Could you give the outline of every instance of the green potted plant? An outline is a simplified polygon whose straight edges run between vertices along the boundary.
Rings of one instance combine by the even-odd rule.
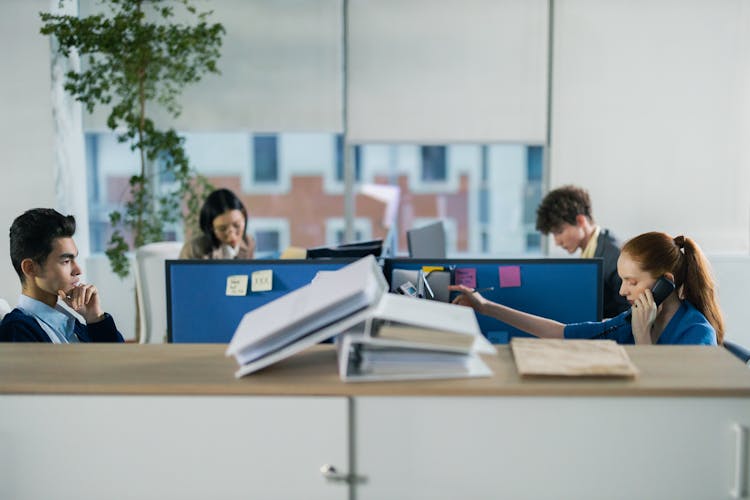
[[[161,130],[152,117],[157,107],[174,119],[182,112],[178,99],[185,86],[199,81],[207,73],[219,73],[217,66],[224,31],[223,25],[207,23],[211,12],[200,12],[187,0],[100,0],[101,12],[83,17],[40,12],[43,25],[40,33],[56,37],[56,50],[67,57],[74,50],[82,58],[82,70],[67,72],[64,88],[91,113],[97,105],[108,109],[107,125],[121,142],[128,143],[140,158],[140,171],[129,179],[129,195],[123,210],[109,213],[113,231],[106,252],[114,272],[124,278],[129,272],[128,249],[164,239],[165,228],[184,217],[186,228],[197,226],[198,212],[204,197],[211,188],[206,179],[192,169],[184,150],[184,139],[172,128]],[[190,19],[191,25],[176,21],[178,14],[180,19]],[[162,179],[169,179],[168,185],[160,184]]]

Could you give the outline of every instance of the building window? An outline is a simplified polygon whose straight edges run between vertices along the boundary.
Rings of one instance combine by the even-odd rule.
[[[447,180],[446,146],[421,146],[421,168],[422,172],[421,181],[443,181]]]
[[[335,234],[336,242],[335,240],[335,245],[342,245],[345,241],[345,230],[337,230]],[[362,241],[363,239],[362,231],[358,230],[354,230],[354,242]]]
[[[361,195],[356,196],[355,240],[392,237],[395,251],[406,253],[405,231],[424,221],[450,219],[463,230],[454,232],[451,249],[457,256],[490,253],[497,255],[539,254],[542,240],[535,231],[535,213],[542,194],[544,147],[515,144],[473,144],[420,146],[415,144],[378,144],[359,144],[354,149],[356,177],[366,177],[370,183],[399,185],[401,195],[394,228],[384,227],[385,204]],[[339,134],[267,133],[256,136],[243,131],[224,134],[186,134],[186,147],[195,168],[215,186],[232,189],[250,210],[249,233],[257,236],[257,256],[270,255],[291,245],[306,248],[339,244],[343,239],[344,219],[340,181],[333,176],[343,177],[343,138]],[[112,210],[122,208],[131,176],[137,173],[138,159],[127,144],[120,144],[112,132],[86,134],[86,150],[91,246],[93,253],[105,251],[111,230],[107,214]],[[168,228],[167,238],[182,237],[183,229],[177,224]],[[169,188],[170,178],[165,175],[162,188]],[[325,190],[325,181],[333,182],[335,189]],[[315,213],[310,213],[311,199],[315,200]],[[424,183],[425,178],[444,181]],[[448,158],[452,175],[447,178]]]
[[[255,135],[253,138],[253,178],[255,182],[278,182],[279,178],[278,163],[277,135]]]
[[[256,252],[260,254],[278,252],[280,251],[280,232],[277,230],[259,230],[255,232]]]
[[[541,146],[529,146],[527,150],[526,173],[526,182],[524,190],[523,211],[524,209],[523,223],[527,230],[526,245],[526,251],[531,252],[541,251],[541,238],[536,231],[536,210],[541,202],[542,196],[543,149]]]
[[[343,135],[337,134],[335,143],[336,151],[335,160],[336,176],[336,180],[340,182],[344,182],[344,156],[345,156]],[[354,149],[354,178],[355,182],[360,182],[361,178],[361,146],[355,144]]]
[[[531,182],[536,182],[541,183],[542,179],[543,165],[543,146],[529,146],[527,149],[527,180]]]
[[[482,230],[480,234],[481,238],[480,243],[480,251],[483,253],[487,253],[490,251],[489,244],[489,235],[487,231],[488,230]]]
[[[541,237],[540,233],[536,232],[527,233],[526,238],[526,252],[536,252],[541,251]]]

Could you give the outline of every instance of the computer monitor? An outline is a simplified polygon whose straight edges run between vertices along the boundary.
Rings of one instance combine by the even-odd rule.
[[[381,255],[383,247],[383,239],[377,239],[375,240],[361,241],[330,247],[324,246],[307,249],[307,259],[336,258],[361,258],[370,255],[377,257]]]
[[[442,221],[439,221],[417,228],[412,229],[407,231],[407,241],[410,258],[446,258],[446,239],[444,226]]]

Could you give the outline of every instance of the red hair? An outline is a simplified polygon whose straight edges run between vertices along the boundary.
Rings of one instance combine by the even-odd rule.
[[[724,333],[724,321],[716,296],[716,284],[711,272],[710,264],[695,241],[683,236],[672,237],[666,233],[656,232],[648,232],[629,240],[621,250],[637,261],[642,269],[657,278],[669,272],[673,275],[680,297],[686,299],[700,311],[715,329],[718,344],[722,344]]]

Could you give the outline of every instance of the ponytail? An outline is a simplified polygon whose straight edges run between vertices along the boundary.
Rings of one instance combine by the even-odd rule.
[[[708,261],[698,245],[691,239],[681,235],[673,238],[665,233],[649,232],[638,236],[628,241],[621,250],[638,261],[642,269],[648,272],[655,278],[668,273],[673,274],[680,298],[687,300],[704,315],[715,330],[718,344],[722,344],[724,333],[724,320],[716,296],[716,285],[711,273]]]
[[[724,320],[716,298],[716,284],[712,276],[709,262],[695,241],[683,236],[679,236],[674,239],[675,244],[684,256],[683,260],[681,285],[681,295],[698,309],[707,319],[716,331],[718,344],[722,345],[724,333]]]

